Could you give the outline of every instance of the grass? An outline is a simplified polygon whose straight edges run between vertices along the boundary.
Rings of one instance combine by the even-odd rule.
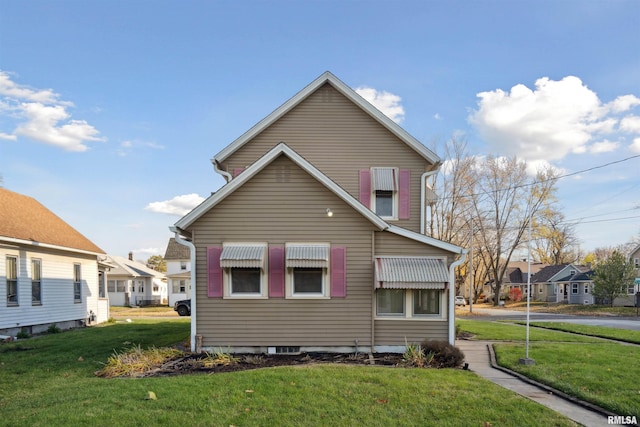
[[[633,343],[640,344],[640,331],[629,330],[607,327],[576,324],[561,322],[532,322],[530,325],[541,328],[563,331],[590,336],[618,340]]]
[[[521,325],[495,322],[464,320],[458,319],[461,330],[476,334],[476,339],[506,341],[515,341],[511,343],[495,343],[494,347],[498,364],[571,395],[595,404],[617,414],[640,416],[640,386],[637,380],[640,375],[640,347],[608,342],[595,337],[600,336],[607,338],[623,337],[628,339],[639,336],[637,331],[628,331],[611,328],[560,323],[538,322],[543,326],[555,329],[530,328],[530,336],[529,357],[535,360],[535,365],[523,365],[518,362],[525,354],[525,328]],[[582,332],[592,336],[580,335]]]
[[[479,321],[463,319],[455,319],[462,331],[473,334],[475,339],[480,340],[515,341],[526,341],[526,329],[523,325],[501,322],[483,321]],[[597,338],[566,333],[558,331],[544,329],[530,328],[530,341],[576,342],[600,342]]]
[[[535,366],[520,365],[519,359],[525,356],[524,344],[495,344],[494,347],[499,364],[571,395],[593,403],[617,414],[640,416],[640,385],[637,380],[640,376],[640,347],[601,342],[588,344],[532,343],[529,348],[529,357],[535,359]]]
[[[535,312],[539,312],[576,315],[603,316],[621,316],[636,317],[636,308],[632,307],[611,307],[607,305],[593,305],[571,304],[553,304],[542,302],[532,301],[530,305],[530,311]],[[525,300],[518,302],[510,302],[506,304],[505,309],[512,310],[526,310],[527,304]],[[486,304],[485,308],[496,308]]]
[[[137,425],[242,426],[407,425],[436,426],[481,425],[485,422],[501,426],[574,425],[571,421],[560,415],[483,379],[470,372],[457,369],[414,369],[325,365],[274,368],[223,374],[131,379],[103,379],[94,375],[111,357],[133,347],[165,346],[185,340],[190,332],[188,318],[168,321],[134,321],[43,336],[0,346],[0,424],[15,426],[63,426],[90,425],[111,427]]]
[[[110,306],[110,316],[119,318],[138,317],[145,316],[160,317],[178,317],[177,313],[172,307],[162,306],[136,307],[132,307]]]

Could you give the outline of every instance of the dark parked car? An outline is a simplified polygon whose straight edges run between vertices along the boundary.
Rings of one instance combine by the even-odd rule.
[[[191,312],[190,307],[191,303],[190,299],[185,299],[187,300],[180,300],[175,302],[174,306],[174,310],[177,311],[180,316],[190,316]]]

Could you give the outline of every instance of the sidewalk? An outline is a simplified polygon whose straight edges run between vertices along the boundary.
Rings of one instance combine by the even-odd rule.
[[[579,424],[589,427],[599,427],[607,425],[607,416],[566,399],[499,369],[492,367],[488,346],[492,342],[486,341],[456,340],[456,346],[462,350],[465,356],[465,362],[469,364],[469,369],[479,375],[501,386],[539,403],[566,416]]]

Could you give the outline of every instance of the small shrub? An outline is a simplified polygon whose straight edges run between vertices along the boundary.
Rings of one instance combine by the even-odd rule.
[[[97,376],[110,378],[127,376],[132,377],[142,376],[145,373],[162,365],[170,360],[177,358],[183,354],[181,351],[173,348],[160,348],[152,347],[144,350],[138,345],[121,353],[115,352],[108,360],[103,368],[95,373]]]
[[[456,338],[460,337],[461,335],[462,330],[461,329],[461,325],[459,323],[455,323],[455,334]]]
[[[27,329],[22,329],[21,331],[16,334],[16,338],[19,339],[27,339],[31,337],[29,333],[25,330]]]
[[[452,368],[460,366],[464,360],[464,355],[461,350],[445,341],[424,341],[421,345],[423,351],[427,354],[432,354],[432,366],[440,368]]]
[[[518,302],[522,300],[522,292],[520,288],[512,288],[509,292],[509,298],[511,301]]]
[[[239,360],[239,358],[233,356],[228,349],[225,353],[221,348],[219,350],[213,353],[206,353],[207,355],[203,361],[203,365],[208,368],[216,366],[222,365],[226,366],[236,364]]]
[[[108,324],[112,324],[116,323],[116,321],[113,317],[109,317],[107,321]]]
[[[47,333],[51,334],[60,333],[62,330],[58,327],[56,323],[54,323],[50,325],[47,330]]]

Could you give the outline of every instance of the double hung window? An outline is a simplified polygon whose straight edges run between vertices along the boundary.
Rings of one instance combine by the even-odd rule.
[[[234,243],[224,245],[220,257],[220,265],[224,271],[224,296],[227,298],[261,298],[267,296],[266,275],[266,268],[265,264],[267,245],[262,243]]]
[[[73,273],[74,271],[73,282],[74,302],[77,303],[81,302],[82,297],[81,292],[82,281],[81,276],[81,264],[74,264],[74,268]]]
[[[286,267],[288,272],[287,277],[288,282],[287,291],[287,297],[294,298],[320,298],[329,297],[329,290],[327,284],[327,279],[329,264],[329,256],[330,248],[328,244],[319,244],[315,243],[305,244],[296,244],[286,244]]]
[[[41,264],[41,259],[31,259],[31,271],[32,305],[41,305],[42,303],[41,277],[42,273]]]
[[[6,257],[6,290],[7,306],[18,306],[18,280],[17,282],[18,274],[18,262],[17,257],[11,256]]]

